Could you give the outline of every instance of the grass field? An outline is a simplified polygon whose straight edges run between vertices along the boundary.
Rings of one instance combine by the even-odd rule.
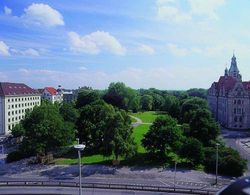
[[[103,155],[101,155],[97,154],[97,155],[86,156],[82,155],[81,162],[84,164],[110,164],[112,161],[112,156],[108,157],[109,158],[104,158]],[[77,154],[75,158],[59,158],[55,160],[55,164],[66,165],[70,165],[77,164],[78,162]]]
[[[153,123],[158,116],[161,116],[165,114],[162,112],[149,111],[147,112],[141,112],[135,113],[131,113],[131,115],[141,119],[143,123]]]
[[[138,153],[144,153],[146,152],[144,148],[141,143],[141,139],[142,140],[145,133],[147,133],[148,129],[149,131],[150,125],[146,124],[141,124],[143,125],[140,125],[134,128],[133,132],[133,136],[138,147]]]
[[[145,133],[149,130],[150,126],[150,124],[142,124],[133,128],[133,136],[138,147],[138,159],[136,163],[140,162],[141,157],[140,156],[145,154],[146,153],[145,149],[142,145],[141,140],[142,140]],[[113,159],[113,157],[111,156],[107,158],[104,158],[103,155],[98,154],[94,155],[86,156],[85,157],[83,153],[82,162],[84,164],[111,164]],[[139,118],[145,123],[153,123],[156,118],[157,117],[162,115],[165,113],[159,113],[152,111],[148,112],[142,112],[130,114],[132,115]],[[54,163],[63,165],[78,164],[78,159],[76,154],[75,157],[69,158],[59,158],[54,161],[56,162]],[[133,162],[124,161],[125,164],[133,165]],[[123,157],[119,160],[123,161]],[[132,119],[132,121],[136,121],[134,120]]]

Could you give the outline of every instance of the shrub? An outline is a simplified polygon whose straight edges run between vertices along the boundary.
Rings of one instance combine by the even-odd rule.
[[[14,151],[12,152],[7,155],[6,162],[8,163],[20,160],[26,157],[22,152],[18,151]]]

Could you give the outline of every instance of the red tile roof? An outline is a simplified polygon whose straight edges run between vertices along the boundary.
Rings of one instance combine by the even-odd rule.
[[[18,96],[22,95],[26,96],[31,95],[39,95],[39,92],[37,90],[33,89],[26,85],[22,83],[12,83],[4,82],[0,82],[0,96]]]
[[[237,81],[234,77],[230,76],[221,76],[218,82],[217,83],[217,90],[222,90],[224,86],[225,91],[227,92],[232,89],[234,89],[232,88],[236,85],[235,84]]]
[[[45,91],[46,90],[52,95],[57,95],[57,90],[55,88],[51,87],[45,87]]]

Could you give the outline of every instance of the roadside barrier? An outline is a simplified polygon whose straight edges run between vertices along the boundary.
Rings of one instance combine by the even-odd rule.
[[[82,183],[82,188],[97,188],[101,189],[130,190],[143,191],[164,192],[176,193],[191,194],[208,194],[206,195],[214,194],[218,191],[216,190],[201,189],[177,187],[159,186],[142,185],[130,184],[126,184],[106,183]],[[70,181],[64,182],[66,181],[0,181],[0,188],[4,186],[4,187],[9,186],[37,186],[42,187],[40,186],[49,187],[59,187],[57,186],[64,187],[79,187],[79,183],[78,182]]]

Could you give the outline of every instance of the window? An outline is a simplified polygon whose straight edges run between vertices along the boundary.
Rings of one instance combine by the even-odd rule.
[[[240,116],[239,119],[240,122],[242,122],[242,116]]]
[[[236,100],[234,100],[234,104],[236,104]]]
[[[14,108],[14,105],[12,105],[12,108]]]
[[[241,114],[241,108],[237,108],[237,114]]]
[[[234,114],[236,114],[236,108],[234,108]]]
[[[241,104],[241,100],[238,100],[237,103],[239,106]]]
[[[12,119],[8,118],[8,122],[12,121],[10,120]]]
[[[11,130],[11,125],[8,125],[8,129]]]
[[[234,120],[236,123],[237,121],[237,117],[235,115]]]
[[[10,116],[10,112],[8,112],[8,116]]]
[[[12,111],[12,115],[14,115],[14,111]]]

